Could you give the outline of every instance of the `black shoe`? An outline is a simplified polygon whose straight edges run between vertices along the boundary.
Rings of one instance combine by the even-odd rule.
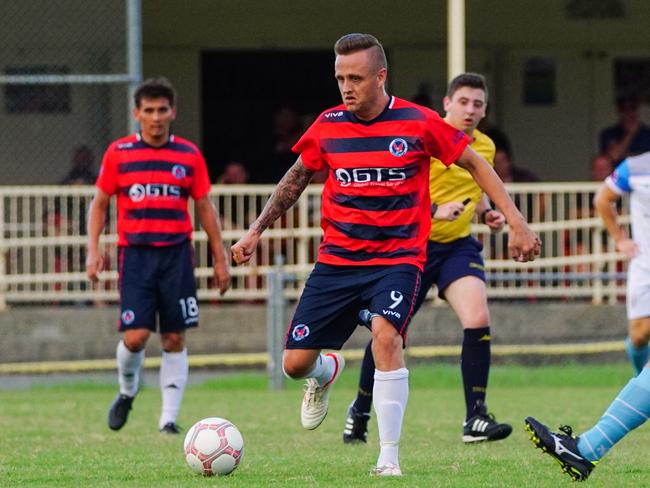
[[[160,433],[167,434],[180,434],[182,430],[176,423],[172,422],[168,422],[160,429]]]
[[[507,438],[512,433],[512,427],[508,424],[497,422],[493,414],[487,412],[487,407],[483,402],[477,401],[473,416],[466,421],[463,426],[463,435],[462,440],[466,443],[470,443],[486,441],[494,441]]]
[[[551,432],[549,428],[532,417],[527,417],[525,420],[526,429],[530,434],[531,441],[540,449],[554,458],[560,464],[562,471],[568,474],[574,481],[583,481],[587,479],[593,469],[597,463],[585,459],[580,453],[577,446],[578,437],[573,437],[571,426],[562,426],[558,429],[563,433],[557,433]]]
[[[367,426],[370,418],[369,414],[358,412],[354,406],[350,406],[348,410],[348,415],[345,426],[343,436],[343,443],[356,443],[361,442],[366,443],[367,441],[368,430]]]
[[[122,394],[118,394],[110,408],[108,414],[108,424],[111,430],[120,430],[127,421],[129,412],[132,408],[134,397],[130,397]]]

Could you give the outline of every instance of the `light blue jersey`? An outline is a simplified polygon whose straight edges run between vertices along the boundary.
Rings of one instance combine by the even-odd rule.
[[[612,174],[604,181],[610,189],[620,195],[630,193],[630,214],[633,238],[639,248],[640,254],[635,260],[645,268],[650,270],[650,151],[637,156],[627,158],[620,163]]]

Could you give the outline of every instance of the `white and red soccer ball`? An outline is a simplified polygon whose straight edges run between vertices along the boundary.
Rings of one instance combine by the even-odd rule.
[[[201,420],[194,424],[187,433],[184,442],[184,452],[187,463],[193,470],[206,476],[221,475],[226,475],[232,472],[239,464],[243,456],[244,444],[243,438],[236,426],[227,420],[221,418],[214,417]]]

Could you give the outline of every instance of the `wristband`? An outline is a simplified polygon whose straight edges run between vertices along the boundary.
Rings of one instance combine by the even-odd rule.
[[[486,224],[486,217],[487,213],[493,210],[492,208],[486,208],[486,209],[482,211],[480,215],[480,219],[483,224]]]
[[[434,203],[431,203],[431,217],[433,218],[438,208],[438,205]]]

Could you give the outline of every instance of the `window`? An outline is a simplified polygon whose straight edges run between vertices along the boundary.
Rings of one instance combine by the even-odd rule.
[[[48,114],[69,113],[71,109],[71,91],[70,84],[30,83],[22,84],[5,84],[5,109],[8,114]],[[5,75],[28,75],[32,76],[45,75],[61,75],[69,73],[69,68],[64,66],[10,66],[5,69]]]

